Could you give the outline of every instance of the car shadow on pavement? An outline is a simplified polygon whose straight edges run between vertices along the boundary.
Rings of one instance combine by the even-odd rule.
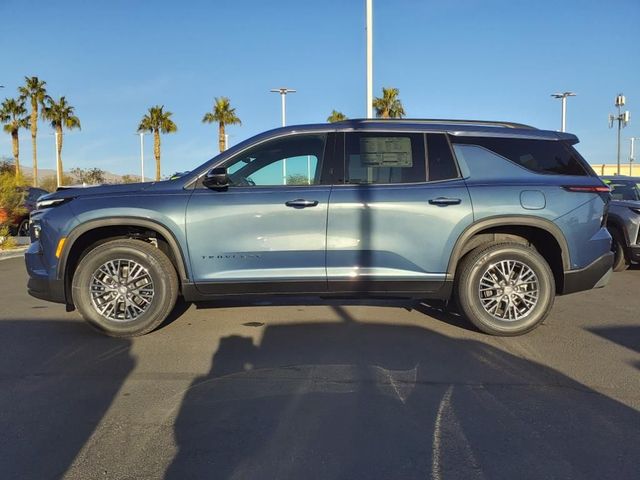
[[[480,341],[451,338],[424,327],[374,323],[355,317],[339,305],[333,308],[342,321],[265,325],[257,346],[252,338],[234,334],[221,339],[208,374],[195,379],[185,394],[174,428],[178,451],[165,478],[267,479],[292,478],[319,479],[510,478],[633,478],[637,473],[637,460],[640,456],[640,413],[542,365],[512,355]]]
[[[640,352],[640,326],[620,326],[616,327],[592,328],[586,329],[590,332],[605,338],[613,342],[623,346],[635,352]]]
[[[61,320],[40,321],[30,320],[0,320],[0,336],[3,340],[0,367],[0,479],[35,479],[62,478],[80,451],[87,443],[127,377],[136,364],[130,353],[130,340],[104,337],[86,328],[78,328],[78,323]]]

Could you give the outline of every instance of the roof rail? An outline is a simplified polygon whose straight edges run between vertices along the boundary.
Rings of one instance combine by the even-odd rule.
[[[413,123],[436,124],[450,124],[476,126],[483,126],[502,127],[520,129],[524,129],[537,130],[537,128],[529,125],[514,122],[492,121],[473,120],[451,119],[422,119],[400,118],[377,118],[373,119],[350,119],[338,122],[336,122],[337,124],[353,122],[400,122]]]

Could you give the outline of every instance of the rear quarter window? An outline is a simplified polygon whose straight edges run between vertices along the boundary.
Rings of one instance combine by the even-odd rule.
[[[503,157],[535,173],[547,174],[581,176],[588,176],[593,173],[587,163],[572,146],[564,141],[495,137],[479,137],[451,136],[452,142],[459,145],[473,145],[482,147]]]

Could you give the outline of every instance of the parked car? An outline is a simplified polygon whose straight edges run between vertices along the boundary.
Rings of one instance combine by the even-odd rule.
[[[10,233],[20,236],[29,236],[29,215],[31,211],[35,209],[38,198],[49,193],[43,189],[32,187],[21,188],[20,191],[24,194],[24,198],[22,206],[24,211],[21,214],[9,219],[6,211],[0,207],[0,218],[3,222],[7,221],[11,224]]]
[[[607,226],[613,239],[612,246],[614,253],[614,271],[624,271],[632,263],[640,263],[640,177],[610,176],[602,178],[611,189],[612,200],[609,210]]]
[[[574,148],[576,136],[512,123],[432,120],[350,120],[337,123],[283,127],[246,140],[179,178],[160,182],[64,190],[43,197],[33,215],[32,243],[26,254],[30,295],[74,307],[95,327],[110,336],[137,336],[152,331],[169,315],[179,295],[191,303],[221,298],[250,299],[258,296],[379,297],[456,301],[460,312],[484,332],[497,335],[518,335],[532,330],[546,318],[556,296],[606,285],[612,266],[611,238],[604,223],[609,190]]]

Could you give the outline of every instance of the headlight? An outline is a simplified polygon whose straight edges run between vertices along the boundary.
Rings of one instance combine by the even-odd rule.
[[[62,204],[72,199],[70,198],[58,198],[56,199],[49,199],[41,200],[37,201],[36,205],[36,209],[39,210],[43,209],[50,208],[61,205]]]

